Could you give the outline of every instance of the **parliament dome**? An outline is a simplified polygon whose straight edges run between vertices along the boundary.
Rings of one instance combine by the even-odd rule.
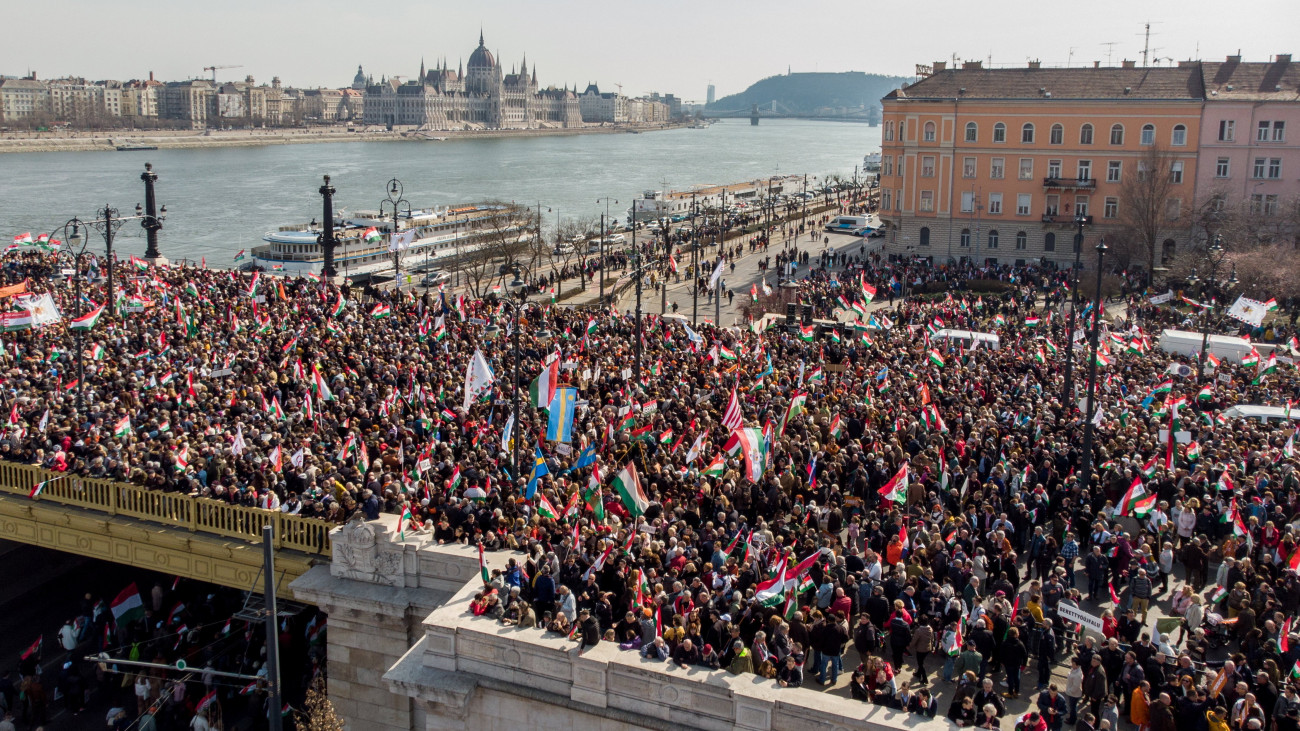
[[[481,32],[479,45],[472,53],[468,60],[467,68],[485,68],[490,69],[496,67],[496,62],[492,53],[485,47],[483,37]]]

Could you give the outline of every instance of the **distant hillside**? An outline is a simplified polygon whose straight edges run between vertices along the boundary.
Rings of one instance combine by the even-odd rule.
[[[879,107],[881,98],[890,91],[901,86],[908,79],[860,72],[842,72],[838,73],[796,73],[765,78],[755,83],[743,92],[720,98],[706,108],[706,112],[748,111],[755,103],[767,111],[774,100],[777,104],[776,111],[784,114],[837,116],[847,114],[862,114]]]

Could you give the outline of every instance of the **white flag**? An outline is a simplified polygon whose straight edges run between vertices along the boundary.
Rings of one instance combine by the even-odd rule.
[[[305,449],[300,447],[291,457],[290,462],[296,468],[302,468],[305,460]]]
[[[509,450],[514,424],[514,415],[511,414],[502,432],[502,441],[501,445],[503,450]]]
[[[709,285],[711,289],[716,288],[724,270],[725,259],[720,258],[711,276]]]
[[[242,434],[242,425],[237,428],[237,433],[232,445],[231,451],[234,456],[242,455],[246,449],[246,444]]]
[[[463,409],[467,411],[474,400],[492,385],[494,378],[492,370],[481,351],[476,349],[466,372],[464,390]]]
[[[702,443],[704,436],[703,432],[697,436],[697,437],[687,454],[685,462],[688,465],[692,463],[699,455],[699,449]]]

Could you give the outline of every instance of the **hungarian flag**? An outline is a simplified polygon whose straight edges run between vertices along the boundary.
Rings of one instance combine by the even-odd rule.
[[[746,470],[746,476],[751,482],[758,483],[766,470],[767,448],[763,430],[756,428],[744,428],[735,430],[732,435],[738,439]]]
[[[535,494],[536,500],[536,508],[540,516],[551,519],[557,519],[558,515],[557,511],[544,494],[539,491]]]
[[[1152,395],[1166,393],[1170,393],[1173,385],[1172,380],[1165,380],[1152,389]]]
[[[800,339],[806,342],[812,342],[814,338],[815,327],[811,325],[807,326],[800,326]]]
[[[74,319],[69,322],[69,329],[76,330],[89,330],[94,327],[102,313],[104,308],[103,306],[99,306],[89,313],[80,317]]]
[[[376,304],[370,313],[370,317],[377,319],[386,317],[391,314],[391,307],[384,303],[381,302]]]
[[[32,657],[36,657],[39,658],[43,647],[43,636],[41,636],[24,651],[20,654],[20,659],[25,660]]]
[[[1147,492],[1140,477],[1134,479],[1127,491],[1121,499],[1117,514],[1123,516],[1130,516],[1141,517],[1153,507],[1156,495]]]
[[[1114,587],[1112,582],[1108,582],[1108,587],[1111,599],[1113,603],[1117,606],[1120,604],[1120,598]]]
[[[945,653],[950,656],[955,656],[959,654],[964,642],[962,626],[964,622],[959,620],[957,626],[950,644],[944,648]]]
[[[1213,390],[1212,385],[1207,385],[1200,389],[1196,395],[1196,399],[1199,401],[1209,401],[1213,399]]]
[[[124,438],[130,435],[132,430],[130,418],[129,415],[124,417],[115,423],[113,430],[113,436],[120,438]]]
[[[614,478],[613,487],[619,495],[628,511],[634,516],[642,516],[650,504],[650,501],[643,491],[634,463],[629,462]]]
[[[783,562],[778,573],[770,579],[756,585],[754,598],[764,607],[771,607],[779,605],[784,601],[786,572],[786,567]]]
[[[928,359],[932,364],[941,368],[944,367],[945,363],[944,359],[936,349],[932,349],[928,351]]]
[[[725,459],[723,453],[718,453],[714,458],[702,471],[702,474],[712,476],[719,477],[723,475],[725,471]]]
[[[34,498],[38,496],[43,490],[48,483],[48,481],[43,481],[38,483],[31,488],[29,492],[29,498]]]
[[[530,399],[536,408],[548,409],[554,398],[559,378],[559,358],[552,358],[549,363],[544,366],[538,376],[531,383],[529,389]]]
[[[843,436],[844,431],[840,416],[837,412],[833,418],[830,425],[830,434],[832,438],[837,440]]]
[[[1025,318],[1025,326],[1030,327],[1037,327],[1041,322],[1040,318],[1035,315],[1031,315]]]
[[[201,698],[195,708],[195,714],[198,715],[206,711],[211,705],[217,701],[217,691],[213,690]]]
[[[120,628],[125,624],[144,617],[144,607],[135,583],[132,583],[119,593],[117,597],[110,603],[110,610],[114,618],[114,624]]]
[[[1154,476],[1157,468],[1157,460],[1154,456],[1139,469],[1142,476],[1148,479]]]
[[[363,231],[362,237],[365,242],[370,243],[380,241],[382,237],[375,227],[372,226]]]
[[[478,547],[478,553],[480,572],[482,580],[485,585],[489,585],[490,579],[489,572],[485,562],[483,545],[479,542]]]
[[[906,504],[909,479],[909,464],[905,461],[896,473],[878,492],[883,499],[892,501],[901,505]]]

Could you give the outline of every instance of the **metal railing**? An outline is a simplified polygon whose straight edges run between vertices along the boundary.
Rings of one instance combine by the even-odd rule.
[[[335,525],[319,519],[292,515],[277,511],[234,505],[221,501],[178,493],[163,492],[112,480],[85,477],[47,470],[36,466],[0,461],[0,492],[27,498],[36,484],[45,483],[37,496],[29,498],[36,502],[44,501],[114,515],[119,515],[197,532],[260,543],[263,525],[273,525],[275,548],[327,556],[332,554],[328,534]]]

